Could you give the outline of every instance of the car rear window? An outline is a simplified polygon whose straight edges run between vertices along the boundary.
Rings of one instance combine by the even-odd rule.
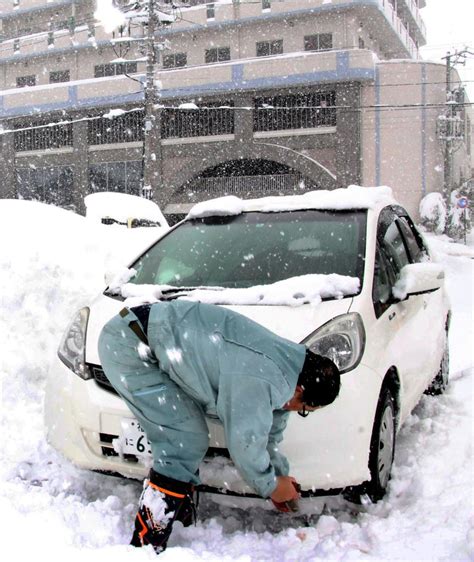
[[[251,212],[229,217],[211,217],[183,222],[161,239],[131,266],[138,272],[131,282],[138,284],[163,284],[178,287],[200,287],[211,286],[241,288],[277,282],[291,277],[309,274],[337,274],[357,277],[362,281],[365,251],[366,211],[326,211],[307,210],[275,213]]]

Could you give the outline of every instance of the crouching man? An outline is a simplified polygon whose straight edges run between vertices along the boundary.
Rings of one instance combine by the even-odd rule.
[[[222,423],[230,456],[244,479],[263,498],[270,497],[278,508],[298,499],[297,483],[289,474],[289,464],[277,447],[286,426],[289,411],[298,411],[303,415],[325,405],[332,403],[339,393],[340,379],[336,366],[328,359],[312,354],[304,345],[292,343],[243,316],[226,308],[182,300],[177,300],[124,309],[104,326],[99,341],[99,354],[105,374],[145,430],[153,455],[153,465],[141,496],[131,545],[140,546],[151,544],[157,553],[165,549],[175,520],[181,521],[185,526],[191,524],[193,515],[192,491],[199,482],[199,466],[207,451],[209,438],[206,416],[217,418]]]

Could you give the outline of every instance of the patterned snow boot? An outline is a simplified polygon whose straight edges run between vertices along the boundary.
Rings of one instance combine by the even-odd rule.
[[[140,499],[136,517],[134,533],[130,544],[137,547],[152,545],[157,554],[165,550],[175,521],[179,521],[186,527],[192,524],[196,517],[193,499],[193,488],[191,484],[175,480],[160,474],[151,469],[149,479],[144,480],[144,489]]]

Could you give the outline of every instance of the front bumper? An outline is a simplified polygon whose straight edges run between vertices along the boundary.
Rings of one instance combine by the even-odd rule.
[[[342,376],[341,392],[334,403],[311,414],[303,419],[294,412],[290,417],[281,449],[290,462],[291,473],[302,486],[303,495],[317,495],[361,483],[369,478],[368,459],[371,435],[375,411],[382,381],[380,375],[360,364],[355,370]],[[57,357],[51,366],[46,391],[44,412],[47,437],[50,444],[80,468],[116,473],[128,477],[140,479],[147,475],[149,468],[132,455],[121,457],[114,451],[112,440],[121,434],[121,419],[133,417],[123,401],[115,394],[100,387],[94,379],[85,381],[68,369]],[[217,455],[204,461],[199,471],[204,487],[210,491],[225,490],[241,494],[254,494],[253,490],[242,481],[237,470],[228,458]],[[209,420],[211,452],[217,453],[225,448],[224,434],[221,425]]]

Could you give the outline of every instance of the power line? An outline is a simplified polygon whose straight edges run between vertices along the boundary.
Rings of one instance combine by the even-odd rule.
[[[389,111],[393,112],[428,108],[429,109],[445,109],[447,104],[408,104],[406,105],[392,105],[388,106],[382,105],[369,105],[356,107],[340,106],[307,106],[287,108],[278,107],[268,108],[238,107],[227,107],[223,108],[209,107],[201,107],[197,109],[199,110],[207,109],[212,110],[224,109],[228,110],[257,111],[287,110],[289,111],[297,109],[318,110],[337,110],[345,112],[360,112],[363,110],[374,111]],[[107,116],[107,114],[60,121],[26,127],[12,129],[0,130],[0,135],[31,130],[57,127],[82,122],[93,121],[103,119],[108,119],[112,120],[125,114],[142,111],[144,107],[139,107],[123,111],[118,115]],[[170,109],[175,110],[181,108],[174,106],[159,106],[160,109]],[[473,106],[474,102],[468,102],[470,103],[456,104],[458,106]],[[185,112],[197,110],[182,109],[180,110]],[[33,116],[23,116],[24,118]],[[7,119],[2,120],[7,122]]]

